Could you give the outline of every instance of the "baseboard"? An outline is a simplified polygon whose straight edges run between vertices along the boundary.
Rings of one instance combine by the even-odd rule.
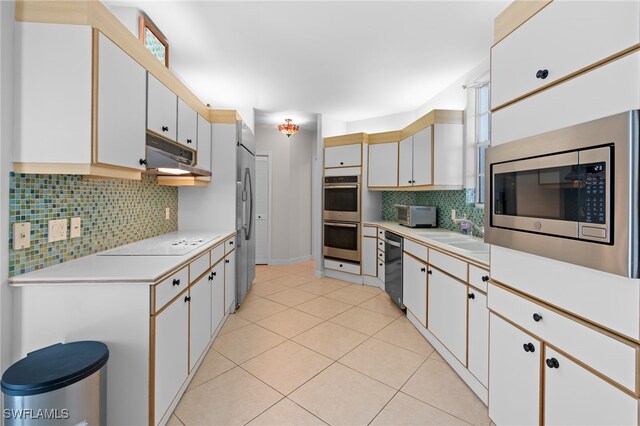
[[[312,255],[305,255],[307,256],[303,256],[291,259],[272,259],[269,265],[276,266],[285,266],[301,262],[310,260],[312,259]]]

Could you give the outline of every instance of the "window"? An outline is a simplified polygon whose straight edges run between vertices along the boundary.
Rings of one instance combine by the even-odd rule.
[[[490,111],[489,104],[490,87],[489,82],[487,82],[476,88],[475,98],[476,102],[475,109],[475,138],[476,164],[476,206],[482,207],[485,200],[485,151],[490,145]]]
[[[169,45],[167,40],[148,17],[141,15],[139,19],[139,38],[148,50],[162,63],[168,68],[169,66]]]

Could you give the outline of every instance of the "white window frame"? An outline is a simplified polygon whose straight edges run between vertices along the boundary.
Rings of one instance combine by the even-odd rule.
[[[485,174],[480,172],[480,154],[481,150],[485,149],[491,145],[491,132],[490,89],[490,82],[486,81],[477,86],[474,90],[475,108],[474,144],[475,160],[475,183],[476,187],[475,196],[475,206],[479,208],[484,208],[484,200],[480,199],[481,188],[485,183]],[[480,91],[486,87],[488,91],[487,107],[486,111],[481,111],[480,96]],[[488,116],[487,124],[489,128],[487,130],[487,140],[481,140],[481,129],[482,117],[486,115]],[[486,187],[483,193],[486,199]]]

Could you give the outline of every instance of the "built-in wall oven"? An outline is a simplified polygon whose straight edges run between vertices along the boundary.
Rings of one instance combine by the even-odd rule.
[[[324,256],[341,260],[356,262],[360,262],[360,224],[357,222],[344,222],[324,221],[324,245],[323,252]]]
[[[487,149],[487,174],[486,183],[490,200],[485,206],[485,240],[490,243],[616,274],[631,277],[639,277],[638,224],[638,151],[638,111],[630,111]]]
[[[324,211],[323,216],[324,220],[329,220],[355,222],[360,222],[360,183],[358,174],[351,176],[326,176],[324,179]]]

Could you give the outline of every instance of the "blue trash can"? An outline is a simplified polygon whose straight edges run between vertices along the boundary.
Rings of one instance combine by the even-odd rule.
[[[93,341],[81,341],[63,344],[59,343],[30,353],[7,369],[2,376],[0,386],[4,396],[3,420],[6,426],[106,425],[106,386],[107,382],[106,369],[110,351],[104,343]]]

